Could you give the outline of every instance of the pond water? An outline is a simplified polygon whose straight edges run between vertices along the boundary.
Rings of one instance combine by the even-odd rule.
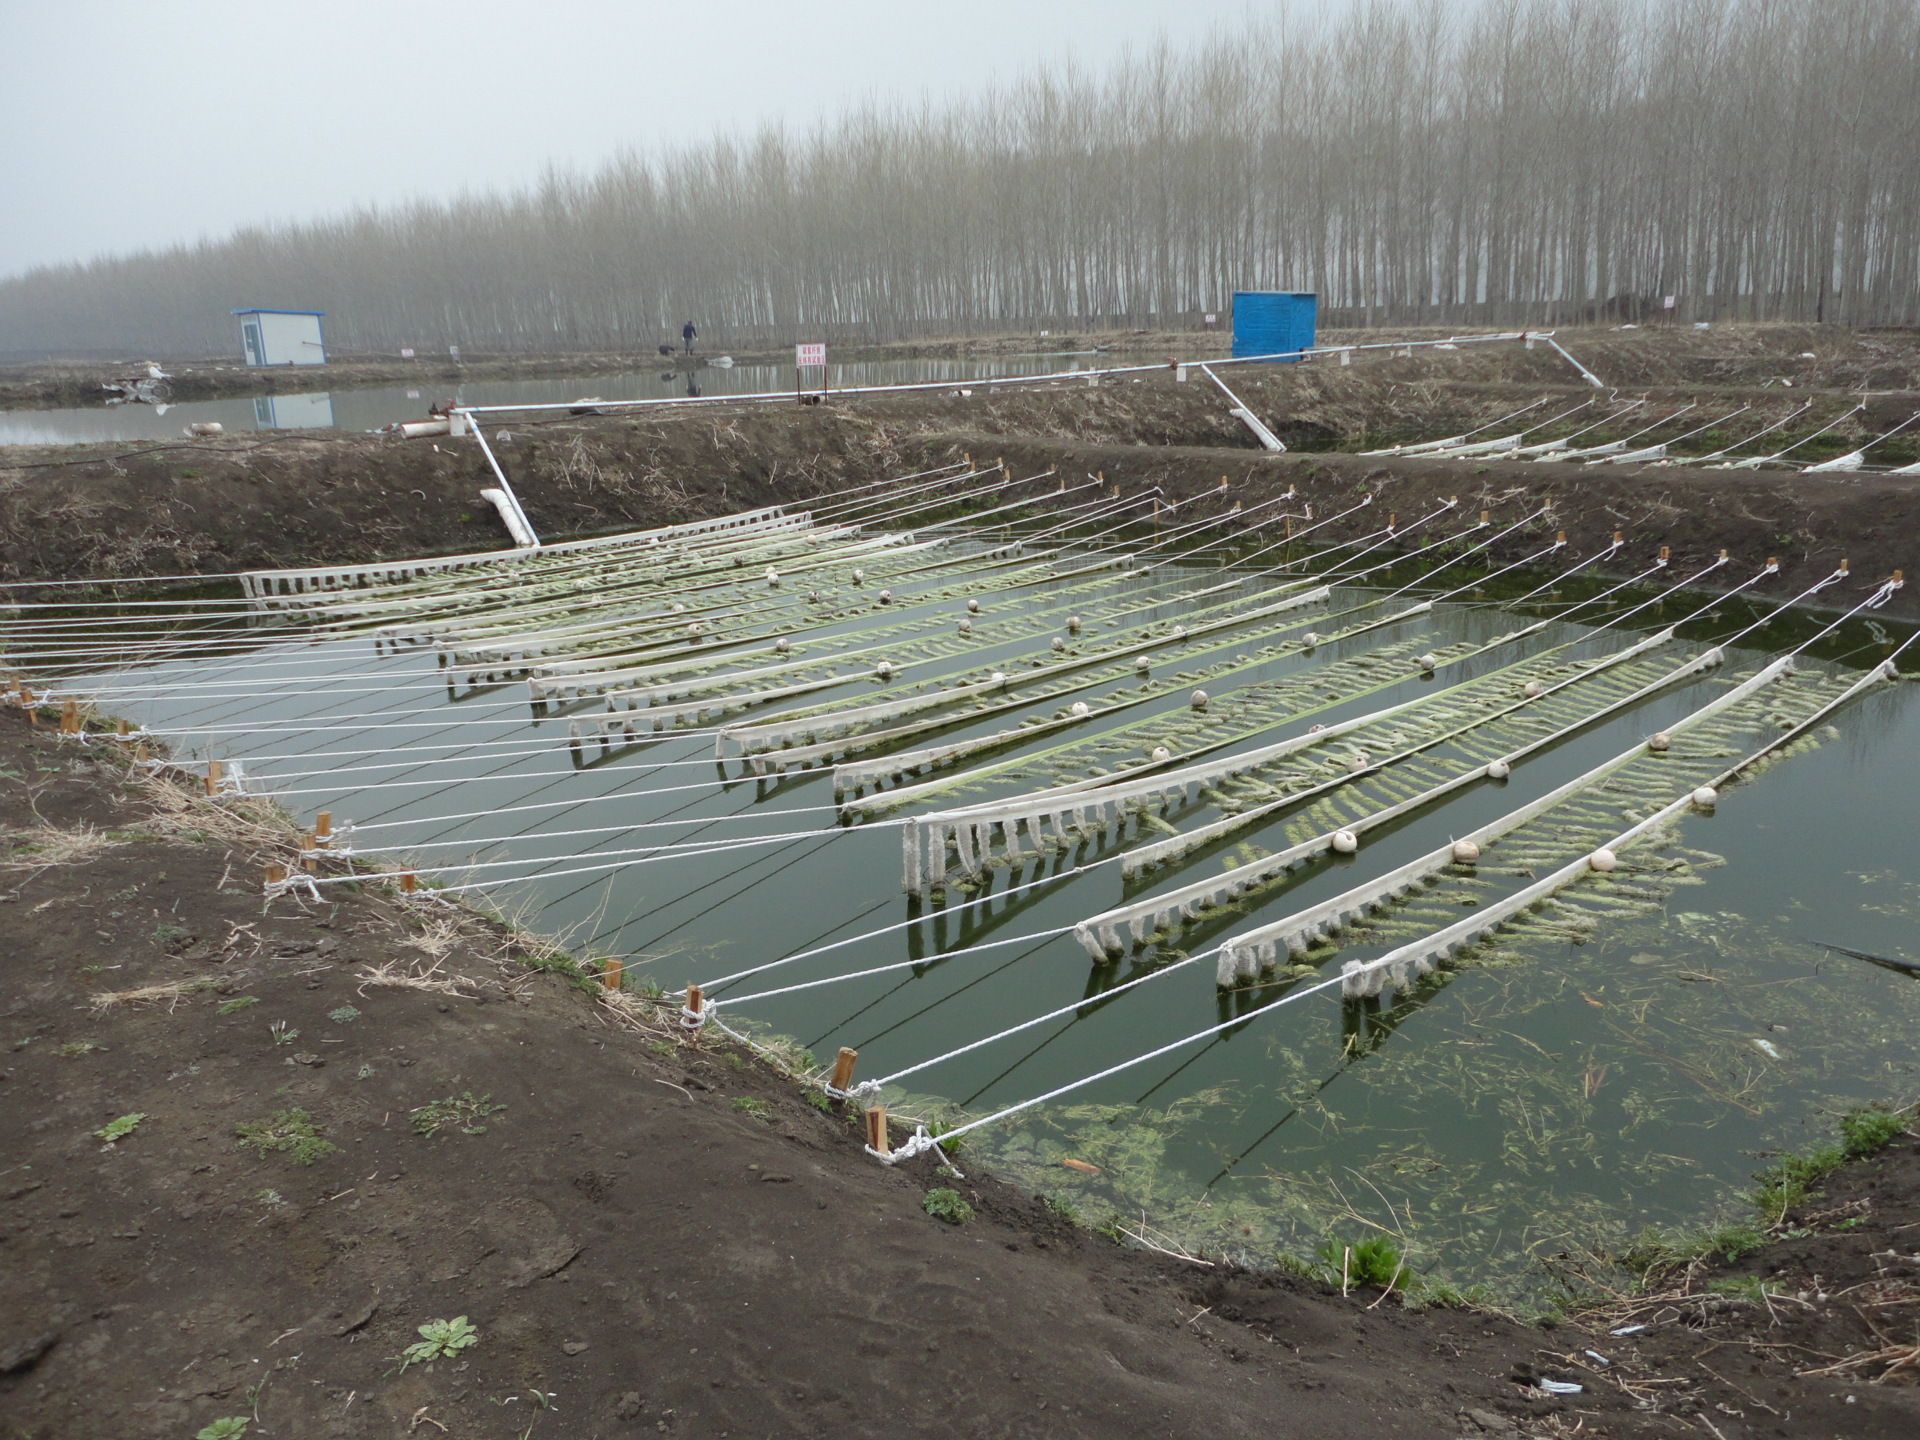
[[[1851,622],[1800,659],[1797,672],[1758,699],[1623,771],[1601,798],[1599,817],[1541,823],[1494,845],[1477,872],[1451,872],[1302,965],[1216,991],[1212,960],[1179,965],[1225,937],[1341,893],[1672,729],[1817,627],[1802,614],[1778,617],[1749,635],[1719,665],[1572,733],[1514,769],[1374,833],[1107,966],[1060,930],[1107,908],[1247,863],[1363,811],[1366,796],[1340,791],[1284,808],[1225,841],[1128,880],[1120,850],[1234,814],[1248,799],[1217,785],[1111,834],[998,871],[979,889],[957,874],[944,899],[917,903],[902,893],[901,816],[1025,793],[1087,769],[1138,763],[1157,739],[1179,749],[1217,722],[1227,753],[1401,703],[1517,684],[1522,675],[1579,676],[1699,606],[1677,594],[1608,629],[1629,593],[1507,646],[1493,643],[1549,611],[1502,608],[1543,576],[1360,630],[1397,608],[1369,585],[1337,585],[1325,606],[1237,632],[1178,642],[1172,629],[1219,605],[1232,575],[1208,562],[993,589],[962,661],[945,662],[960,594],[952,576],[901,573],[893,611],[839,573],[807,642],[875,643],[905,657],[891,682],[868,669],[879,649],[797,703],[893,699],[958,666],[1027,665],[1070,605],[1094,618],[1068,655],[1124,637],[1161,656],[1150,674],[1100,679],[1093,716],[1065,713],[1066,691],[976,717],[959,716],[918,745],[989,736],[1022,722],[1051,724],[1019,748],[987,753],[952,789],[856,823],[836,815],[829,767],[760,776],[739,759],[716,760],[713,721],[602,743],[570,741],[569,721],[606,712],[598,699],[530,706],[524,679],[470,680],[429,645],[344,633],[311,642],[271,621],[225,630],[225,657],[156,661],[109,677],[73,656],[63,666],[102,706],[172,735],[181,752],[243,764],[307,822],[320,809],[353,823],[360,851],[393,850],[578,948],[627,957],[629,983],[706,981],[855,936],[853,943],[717,989],[722,1016],[807,1045],[823,1062],[841,1045],[878,1078],[1061,1009],[1064,1014],[888,1087],[896,1113],[984,1116],[1240,1016],[1244,1023],[970,1135],[959,1164],[988,1167],[1096,1219],[1120,1220],[1255,1262],[1385,1232],[1399,1238],[1420,1270],[1514,1295],[1540,1291],[1543,1259],[1701,1222],[1736,1191],[1770,1151],[1826,1139],[1836,1112],[1920,1093],[1920,979],[1822,949],[1818,942],[1920,960],[1920,691],[1884,684],[1706,810],[1688,813],[1630,866],[1631,879],[1590,877],[1541,912],[1378,1001],[1295,992],[1363,958],[1467,914],[1731,763],[1837,693],[1905,635]],[[1733,600],[1683,626],[1646,664],[1668,667],[1768,612]],[[1314,623],[1330,638],[1302,655],[1272,642]],[[1469,736],[1431,752],[1435,765],[1485,758]],[[742,1004],[742,996],[867,971],[869,975]],[[1466,657],[1429,678],[1408,662],[1421,652]],[[1206,682],[1217,700],[1206,718],[1189,706],[1188,686]],[[1569,579],[1550,597],[1559,608],[1600,588]],[[124,623],[102,612],[86,633],[109,645]],[[1289,719],[1262,722],[1258,694]]]
[[[793,366],[739,365],[728,368],[709,366],[693,372],[671,369],[557,378],[478,381],[452,385],[428,379],[414,386],[379,386],[166,405],[164,410],[145,404],[42,410],[0,410],[0,445],[84,443],[178,438],[189,423],[218,421],[228,432],[315,428],[369,431],[397,421],[425,419],[429,404],[448,397],[465,406],[561,403],[588,396],[610,401],[793,392],[797,373]],[[1065,374],[1106,363],[1100,355],[1040,354],[987,361],[925,359],[833,364],[827,367],[830,389],[887,385],[957,383],[1008,376]],[[808,389],[820,389],[819,371],[810,370],[804,379]]]

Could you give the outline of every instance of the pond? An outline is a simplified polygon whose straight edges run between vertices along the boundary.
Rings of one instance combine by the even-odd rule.
[[[736,365],[729,368],[710,365],[696,371],[672,369],[563,378],[488,380],[451,385],[429,379],[413,386],[379,386],[154,406],[136,403],[106,407],[0,411],[0,445],[92,443],[176,438],[191,423],[218,422],[229,432],[316,428],[370,431],[398,421],[425,419],[428,406],[444,398],[472,406],[561,403],[588,396],[610,401],[793,392],[797,373],[792,366]],[[1098,354],[1042,354],[985,361],[924,359],[835,364],[827,367],[830,388],[967,382],[1007,376],[1063,374],[1105,363]],[[805,378],[807,389],[819,389],[819,373],[810,369]]]
[[[684,642],[789,693],[730,715],[681,714],[668,685],[629,711],[561,684],[533,703],[518,660],[471,635],[436,647],[405,623],[306,630],[271,617],[235,620],[211,596],[184,602],[169,654],[108,674],[86,649],[122,644],[136,623],[96,610],[37,667],[172,739],[182,755],[220,758],[304,819],[326,809],[360,852],[387,851],[580,950],[626,957],[628,984],[706,982],[726,1023],[797,1040],[823,1061],[852,1046],[861,1078],[895,1077],[884,1092],[896,1114],[983,1117],[1169,1045],[1168,1053],[973,1132],[958,1157],[1102,1219],[1257,1263],[1388,1232],[1426,1273],[1524,1298],[1546,1287],[1543,1259],[1706,1220],[1774,1150],[1826,1139],[1837,1111],[1919,1093],[1920,979],[1821,946],[1918,959],[1920,707],[1911,683],[1872,688],[1747,779],[1513,926],[1371,1000],[1308,987],[1509,895],[1810,716],[1906,636],[1869,618],[1848,623],[1800,656],[1795,671],[1741,699],[1734,689],[1820,624],[1735,598],[1719,605],[1571,577],[1513,607],[1548,571],[1479,582],[1470,545],[1335,585],[1323,601],[1206,631],[1293,583],[1222,553],[1114,570],[1006,554],[998,532],[958,532],[944,549],[839,561],[787,581],[723,579],[707,609],[719,634]],[[903,892],[903,821],[1148,762],[1157,743],[1185,758],[1228,756],[1387,709],[1391,718],[1253,773],[1161,797],[1112,830],[1091,823],[917,901]],[[1481,780],[1364,833],[1355,855],[1326,854],[1096,965],[1072,929],[1088,917],[1248,865],[1515,748],[1531,712],[1493,716],[1526,679],[1578,721],[1496,783]],[[843,813],[826,761],[758,774],[739,737],[785,713],[933,697],[1000,667],[1015,683],[895,748],[980,742],[978,752],[892,780],[848,776]],[[1211,947],[1427,854],[1622,755],[1619,772],[1296,960],[1217,990]],[[1265,806],[1229,836],[1129,876],[1121,856]],[[809,617],[778,656],[727,627],[754,608]],[[678,632],[681,615],[651,592],[591,613]],[[1347,780],[1349,749],[1430,748]],[[1745,628],[1717,667],[1678,667]],[[1631,646],[1684,619],[1673,638],[1609,666]]]

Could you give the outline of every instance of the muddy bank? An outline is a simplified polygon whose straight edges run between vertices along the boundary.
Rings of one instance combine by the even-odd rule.
[[[213,800],[165,782],[129,781],[121,762],[0,711],[0,1045],[0,1417],[24,1440],[110,1435],[175,1437],[232,1416],[267,1434],[386,1437],[437,1428],[456,1435],[1079,1436],[1668,1436],[1689,1433],[1884,1436],[1912,1434],[1916,1392],[1843,1373],[1797,1375],[1849,1338],[1769,1330],[1766,1301],[1721,1304],[1704,1275],[1648,1307],[1634,1336],[1455,1309],[1407,1309],[1396,1294],[1147,1254],[1067,1224],[1032,1196],[921,1160],[888,1170],[862,1154],[857,1120],[723,1042],[691,1039],[642,996],[613,997],[552,950],[482,918],[368,884],[318,905],[259,900],[259,864],[290,857],[291,829],[259,801]],[[1795,1212],[1796,1238],[1750,1264],[1857,1301],[1869,1282],[1884,1316],[1909,1293],[1867,1274],[1883,1244],[1910,1253],[1920,1166],[1909,1141],[1842,1180],[1868,1198]],[[401,1365],[424,1326],[461,1316],[479,1338],[453,1354]],[[958,1226],[927,1213],[929,1191],[952,1188],[974,1213]]]
[[[1638,569],[1659,545],[1672,546],[1677,576],[1699,569],[1725,548],[1737,579],[1778,556],[1783,572],[1763,593],[1791,596],[1849,560],[1852,577],[1822,598],[1844,608],[1920,557],[1920,477],[1377,458],[1350,453],[1372,442],[1473,430],[1540,396],[1523,384],[1466,387],[1398,376],[1410,360],[1370,368],[1276,367],[1246,378],[1240,392],[1293,449],[1281,456],[1260,451],[1211,386],[1162,374],[1097,388],[1063,385],[1016,393],[948,392],[815,407],[727,407],[634,419],[604,416],[488,427],[496,452],[540,533],[550,539],[605,533],[807,498],[961,459],[1004,460],[1014,476],[1097,473],[1131,491],[1156,486],[1195,519],[1293,489],[1322,516],[1375,494],[1377,505],[1319,533],[1328,541],[1377,529],[1388,512],[1407,522],[1458,495],[1461,511],[1511,523],[1550,499],[1554,513],[1493,552],[1502,562],[1539,547],[1538,532],[1563,528],[1575,555],[1602,550],[1618,529],[1628,542],[1620,573]],[[473,442],[312,433],[147,446],[13,447],[0,470],[0,580],[199,574],[504,547],[508,540],[478,491],[495,481]],[[1812,455],[1857,444],[1905,417],[1904,399],[1882,397],[1807,448]],[[1907,586],[1886,613],[1920,615],[1920,586]],[[1539,353],[1510,348],[1513,365],[1545,365]],[[1802,401],[1784,395],[1767,401],[1784,418]],[[1032,482],[1038,512],[1056,481]]]

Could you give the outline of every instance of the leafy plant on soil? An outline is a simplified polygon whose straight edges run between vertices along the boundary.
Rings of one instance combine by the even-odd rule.
[[[451,1125],[470,1135],[484,1134],[487,1128],[481,1121],[493,1114],[503,1112],[506,1106],[490,1104],[490,1094],[475,1097],[468,1091],[457,1097],[451,1097],[416,1108],[411,1112],[413,1128],[419,1135],[430,1136]]]
[[[252,1147],[262,1159],[270,1152],[286,1154],[297,1163],[308,1166],[339,1148],[321,1137],[312,1119],[302,1108],[289,1108],[276,1113],[268,1120],[242,1123],[235,1128],[240,1143]]]
[[[774,1119],[773,1108],[767,1100],[746,1096],[736,1096],[731,1103],[735,1109],[769,1123]]]
[[[362,1012],[350,1005],[344,1005],[328,1013],[329,1019],[337,1024],[347,1024],[359,1018]]]
[[[236,1013],[259,1003],[258,997],[252,996],[242,996],[224,1002],[217,1007],[217,1014],[224,1016]]]
[[[1330,1277],[1340,1279],[1350,1285],[1387,1287],[1394,1284],[1406,1268],[1398,1246],[1388,1237],[1376,1236],[1348,1248],[1336,1240],[1329,1240],[1318,1247],[1317,1255]]]
[[[245,1417],[224,1417],[215,1420],[196,1433],[195,1440],[233,1440],[246,1434],[251,1422]]]
[[[110,1144],[122,1139],[133,1132],[148,1116],[144,1113],[131,1113],[116,1118],[95,1133],[98,1138]]]
[[[300,1031],[296,1028],[291,1027],[289,1022],[282,1020],[275,1022],[268,1027],[274,1045],[288,1045],[298,1038]]]
[[[971,1206],[959,1196],[958,1192],[950,1188],[936,1188],[928,1192],[922,1202],[922,1209],[931,1216],[957,1226],[965,1223],[973,1218],[974,1212]]]
[[[401,1357],[401,1370],[414,1363],[424,1363],[451,1356],[479,1342],[480,1336],[477,1328],[471,1325],[465,1315],[448,1320],[432,1320],[416,1328],[423,1339],[406,1348]]]
[[[51,1053],[64,1058],[77,1058],[90,1052],[103,1050],[105,1047],[89,1039],[83,1039],[56,1046]]]

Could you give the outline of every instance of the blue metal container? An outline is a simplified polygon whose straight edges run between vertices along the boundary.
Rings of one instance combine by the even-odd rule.
[[[1318,296],[1312,293],[1276,292],[1234,292],[1232,312],[1232,356],[1238,358],[1284,354],[1289,355],[1314,346]]]

